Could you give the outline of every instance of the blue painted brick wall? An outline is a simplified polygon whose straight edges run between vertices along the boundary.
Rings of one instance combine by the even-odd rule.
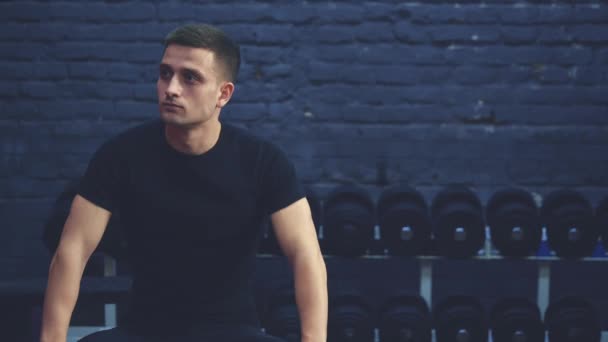
[[[81,175],[92,152],[108,137],[134,124],[156,116],[154,85],[163,36],[172,28],[189,21],[204,21],[221,26],[242,45],[243,65],[235,97],[223,114],[224,119],[244,126],[261,135],[279,142],[295,163],[302,181],[315,187],[322,194],[344,181],[360,183],[376,195],[384,186],[404,181],[420,189],[430,199],[444,185],[458,183],[469,185],[485,200],[498,188],[510,185],[522,186],[542,196],[553,189],[566,186],[582,190],[593,203],[608,193],[608,7],[603,1],[502,1],[457,1],[402,2],[398,1],[300,1],[296,2],[258,1],[169,2],[161,1],[9,1],[0,3],[0,179],[0,279],[46,274],[48,257],[38,237],[50,206],[67,181]]]

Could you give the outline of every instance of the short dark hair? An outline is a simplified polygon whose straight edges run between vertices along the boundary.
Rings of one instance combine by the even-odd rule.
[[[188,24],[177,28],[168,34],[164,40],[164,45],[165,49],[171,44],[207,49],[213,52],[217,60],[223,64],[226,74],[227,79],[232,82],[236,80],[240,66],[240,48],[228,35],[218,28],[207,24]]]

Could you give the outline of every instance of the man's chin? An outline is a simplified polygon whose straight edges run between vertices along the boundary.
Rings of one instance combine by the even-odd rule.
[[[170,125],[175,127],[186,128],[190,128],[194,126],[198,123],[194,122],[188,121],[183,118],[178,116],[173,113],[165,113],[161,112],[160,118],[166,125]]]
[[[177,124],[177,125],[186,123],[175,113],[167,112],[160,112],[160,117],[162,121],[168,124]]]

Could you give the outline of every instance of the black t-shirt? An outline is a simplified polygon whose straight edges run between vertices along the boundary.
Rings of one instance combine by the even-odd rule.
[[[251,135],[239,128],[223,123],[218,141],[210,150],[201,155],[190,155],[178,152],[168,144],[164,135],[164,124],[160,121],[153,121],[128,130],[103,144],[92,159],[80,186],[79,194],[93,203],[112,212],[119,212],[128,246],[128,254],[133,270],[132,304],[128,321],[133,328],[154,329],[156,324],[171,328],[178,325],[182,329],[218,324],[258,325],[252,287],[256,249],[261,235],[261,222],[266,216],[291,204],[304,196],[296,177],[294,167],[276,145]]]

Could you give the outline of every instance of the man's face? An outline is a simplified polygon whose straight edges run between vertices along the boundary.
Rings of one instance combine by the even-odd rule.
[[[159,75],[157,83],[157,93],[159,101],[159,107],[161,118],[164,122],[182,126],[195,126],[218,116],[221,108],[227,101],[222,101],[225,96],[223,92],[226,82],[222,73],[215,60],[215,54],[209,50],[201,48],[196,48],[170,44],[165,50],[159,69]]]

